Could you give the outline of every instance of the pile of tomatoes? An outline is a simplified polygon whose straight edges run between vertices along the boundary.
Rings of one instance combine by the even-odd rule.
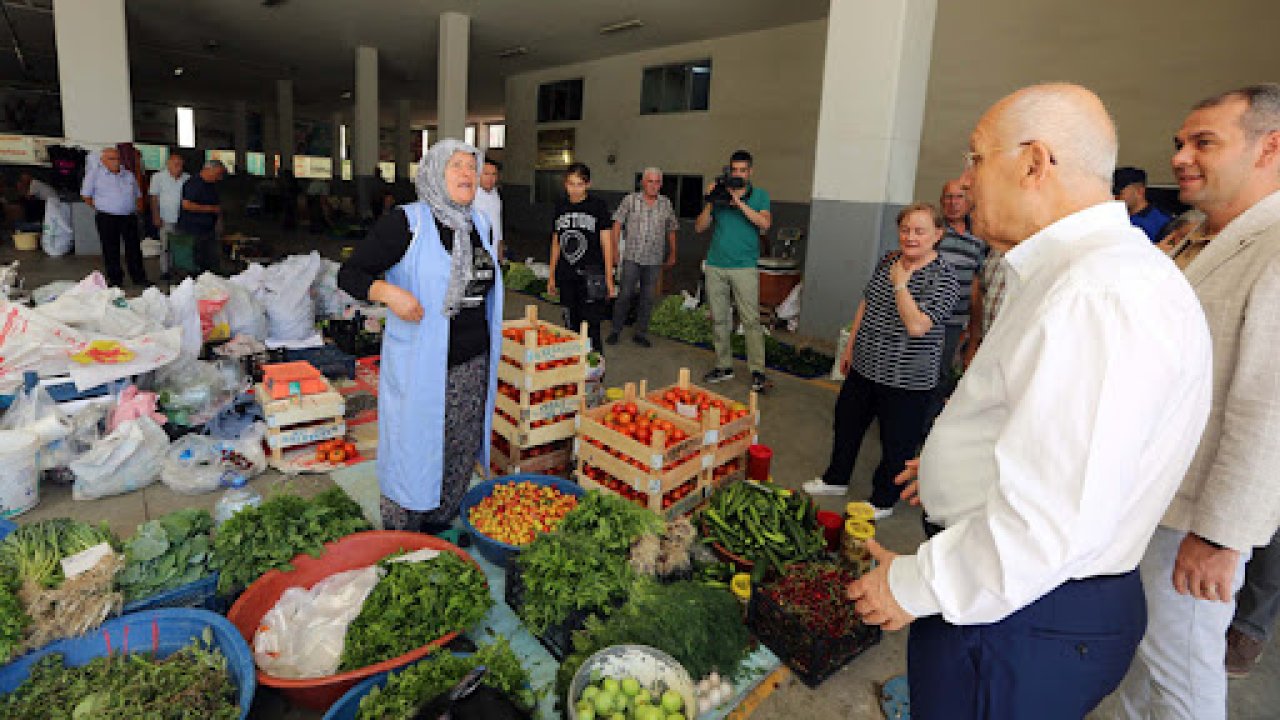
[[[538,346],[548,346],[574,341],[578,338],[573,335],[556,333],[550,330],[545,326],[540,326],[536,329]],[[502,333],[504,338],[523,344],[526,332],[532,329],[528,326],[518,326],[504,329]]]
[[[542,390],[535,391],[530,394],[530,403],[535,404],[575,396],[579,387],[576,383],[569,383]],[[516,402],[520,401],[521,394],[518,387],[499,380],[498,387],[498,393]]]
[[[317,462],[338,463],[343,463],[358,457],[358,453],[354,443],[339,438],[332,440],[321,442],[316,445],[316,458]]]
[[[650,444],[653,434],[659,431],[666,433],[666,447],[671,447],[687,439],[689,435],[669,420],[663,419],[655,411],[641,409],[635,402],[619,402],[613,404],[601,419],[602,424],[611,429],[646,445]]]
[[[553,487],[538,485],[527,481],[496,484],[492,494],[471,509],[467,517],[476,530],[490,538],[511,545],[520,546],[527,545],[540,533],[553,531],[566,515],[577,506],[577,498],[561,492]]]
[[[697,408],[697,418],[701,420],[709,415],[710,409],[718,409],[721,426],[747,416],[749,412],[747,407],[739,403],[733,403],[695,388],[672,388],[650,395],[651,400],[673,412],[681,405]]]

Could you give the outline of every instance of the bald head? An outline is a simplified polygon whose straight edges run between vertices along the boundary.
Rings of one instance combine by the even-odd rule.
[[[994,105],[982,119],[990,123],[999,144],[1010,147],[1032,140],[1040,141],[1051,151],[1054,163],[1063,174],[1079,175],[1109,188],[1115,167],[1118,145],[1114,124],[1101,100],[1091,91],[1079,85],[1065,84],[1043,84],[1028,87],[1011,94]]]

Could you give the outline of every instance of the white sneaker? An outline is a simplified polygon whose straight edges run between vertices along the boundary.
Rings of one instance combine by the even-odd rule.
[[[822,477],[818,477],[803,484],[803,490],[811,496],[844,496],[848,489],[846,485],[826,484]]]
[[[882,508],[876,507],[873,515],[873,519],[878,521],[889,517],[894,514],[894,508],[890,507],[886,508]]]

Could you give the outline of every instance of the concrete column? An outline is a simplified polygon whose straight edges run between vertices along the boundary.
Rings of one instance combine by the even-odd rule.
[[[467,110],[467,90],[469,47],[469,16],[454,12],[444,12],[440,16],[438,62],[437,103],[439,138],[451,137],[460,140],[464,139]]]
[[[277,91],[277,105],[279,144],[279,150],[281,157],[281,168],[293,171],[293,162],[295,151],[293,87],[293,81],[289,79],[278,79],[276,83]]]
[[[411,152],[411,100],[402,98],[398,103],[396,145],[396,180],[403,180],[410,179],[409,168],[412,161]]]
[[[263,131],[262,137],[266,177],[277,177],[273,162],[273,157],[279,153],[279,127],[275,113],[264,110],[262,114]]]
[[[125,6],[125,0],[55,0],[53,4],[59,85],[62,109],[63,135],[75,144],[104,145],[134,141]]]
[[[248,174],[247,154],[248,150],[248,110],[246,101],[238,100],[233,103],[233,132],[235,156],[235,174],[243,176]]]
[[[332,179],[335,183],[341,181],[342,175],[342,164],[344,151],[342,143],[343,139],[342,135],[343,113],[339,112],[333,112],[331,119],[332,126],[331,131],[333,140],[331,149]],[[337,186],[332,186],[335,190]]]
[[[806,247],[800,331],[808,335],[834,338],[840,328],[851,321],[864,286],[882,252],[896,242],[895,212],[912,201],[920,146],[937,0],[906,0],[890,3],[873,0],[831,0],[817,140],[810,222]]]
[[[476,147],[483,152],[487,152],[489,143],[488,140],[488,123],[476,123]]]
[[[357,196],[357,214],[364,216],[370,213],[372,174],[378,161],[378,136],[379,132],[378,101],[378,50],[372,47],[362,46],[356,48],[356,74],[353,158],[353,177],[356,182]]]

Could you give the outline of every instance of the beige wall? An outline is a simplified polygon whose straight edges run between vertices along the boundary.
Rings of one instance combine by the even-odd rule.
[[[1098,92],[1116,120],[1120,142],[1119,164],[1146,167],[1152,184],[1170,183],[1170,140],[1191,104],[1213,93],[1251,83],[1280,80],[1280,2],[1269,0],[1215,0],[1211,2],[1170,2],[1158,0],[1081,0],[1072,3],[1017,0],[985,0],[979,4],[967,2],[939,2],[921,156],[916,185],[917,198],[935,201],[943,181],[960,173],[970,130],[983,110],[1000,97],[1023,85],[1047,81],[1076,81]]]
[[[806,203],[810,201],[826,30],[825,20],[746,34],[673,46],[510,77],[506,87],[507,163],[503,176],[509,183],[532,184],[537,130],[556,127],[576,127],[577,159],[590,165],[596,189],[631,191],[635,172],[653,164],[672,174],[717,174],[735,148],[748,148],[756,158],[756,183],[769,191],[774,200]],[[706,112],[653,115],[639,115],[643,67],[706,58],[712,58],[710,109]],[[584,114],[580,122],[536,124],[536,102],[539,83],[584,77]],[[605,161],[611,153],[618,158],[612,166]]]

